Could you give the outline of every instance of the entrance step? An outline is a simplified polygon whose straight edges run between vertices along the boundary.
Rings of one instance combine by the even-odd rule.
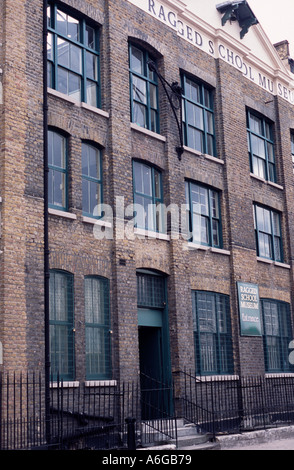
[[[177,436],[177,450],[215,450],[220,448],[218,442],[214,441],[212,435],[208,433],[204,433],[200,432],[196,426],[192,424],[186,424],[183,422],[178,421]],[[176,440],[172,440],[170,444],[176,444]]]
[[[142,442],[144,449],[141,450],[151,449],[162,450],[174,449],[181,450],[216,450],[221,448],[218,442],[213,440],[213,436],[208,433],[201,433],[194,424],[186,424],[183,420],[179,419],[177,421],[177,440],[169,438],[163,433],[157,432],[152,436],[153,442],[146,445],[147,440],[144,436],[144,431],[148,433],[148,429],[152,424],[153,422],[145,423],[142,429]],[[164,419],[161,427],[164,429]],[[143,445],[145,440],[145,446]]]

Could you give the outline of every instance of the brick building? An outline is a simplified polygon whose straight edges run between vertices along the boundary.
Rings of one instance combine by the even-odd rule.
[[[1,190],[0,289],[1,370],[34,370],[44,368],[46,317],[50,324],[50,359],[52,373],[60,372],[65,381],[94,383],[100,380],[136,379],[139,372],[168,381],[173,371],[187,367],[198,375],[255,375],[291,373],[289,344],[293,337],[293,317],[294,183],[293,168],[294,146],[294,83],[287,41],[273,47],[246,1],[218,3],[211,0],[191,11],[183,0],[47,0],[47,78],[44,74],[43,33],[43,1],[1,0],[0,91],[0,186]],[[46,253],[46,221],[48,217],[50,283],[49,309],[44,301],[44,260]],[[48,157],[48,208],[44,209],[44,138]],[[169,85],[176,83],[182,86],[182,106]]]

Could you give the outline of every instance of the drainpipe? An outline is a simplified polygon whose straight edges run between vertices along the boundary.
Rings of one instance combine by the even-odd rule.
[[[44,328],[45,336],[44,340],[45,346],[45,420],[46,440],[47,444],[50,444],[50,369],[49,328],[49,279],[50,275],[49,266],[49,248],[48,225],[48,177],[49,173],[48,160],[48,107],[47,88],[48,84],[47,79],[47,36],[48,32],[47,25],[47,12],[48,2],[47,0],[43,0],[43,135],[43,141],[44,145],[43,150],[44,159],[43,163],[44,167]]]

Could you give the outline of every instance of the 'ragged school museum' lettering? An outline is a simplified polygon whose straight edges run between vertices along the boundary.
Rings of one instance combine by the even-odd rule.
[[[241,53],[235,51],[230,47],[217,39],[208,36],[202,27],[197,28],[180,17],[178,13],[157,0],[128,0],[132,3],[176,31],[178,35],[198,48],[215,58],[219,58],[237,69],[247,78],[273,95],[277,95],[288,101],[294,105],[294,89],[290,89],[286,86],[276,79],[272,79],[259,70],[258,70],[253,61],[250,63],[242,57]]]

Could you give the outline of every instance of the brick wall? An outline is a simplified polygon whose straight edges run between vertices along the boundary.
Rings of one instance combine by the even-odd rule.
[[[85,380],[85,362],[84,275],[95,274],[108,278],[110,282],[113,378],[135,379],[139,371],[138,320],[137,314],[136,269],[142,268],[159,271],[167,276],[168,311],[172,369],[187,367],[195,369],[191,290],[206,290],[230,295],[235,367],[236,373],[251,374],[264,372],[262,339],[240,337],[236,281],[258,283],[261,297],[293,302],[292,269],[257,261],[252,206],[254,201],[282,212],[282,222],[285,264],[292,264],[294,188],[289,132],[289,128],[294,128],[294,114],[291,105],[271,95],[242,76],[240,72],[222,61],[216,60],[181,39],[171,30],[125,1],[66,0],[66,4],[101,24],[101,70],[102,108],[109,116],[75,104],[56,93],[49,92],[48,125],[66,132],[69,137],[69,212],[75,215],[76,219],[49,215],[50,268],[67,270],[75,275],[75,348],[76,380]],[[1,281],[0,308],[0,342],[2,335],[4,346],[4,360],[6,368],[43,367],[44,355],[43,258],[43,162],[42,55],[42,1],[5,0],[0,3],[6,35],[0,54],[3,72],[4,104],[0,106],[1,134],[0,177],[1,185],[3,229],[0,245],[5,251],[0,257]],[[157,166],[163,173],[164,199],[165,204],[185,204],[185,178],[220,189],[224,249],[221,253],[201,249],[188,250],[183,240],[122,240],[115,236],[113,240],[96,240],[93,234],[93,225],[82,221],[81,156],[81,142],[84,138],[102,147],[104,202],[115,208],[116,197],[124,197],[125,206],[133,202],[132,159],[141,159]],[[180,162],[174,148],[179,144],[177,127],[161,86],[159,85],[161,133],[164,139],[130,128],[130,113],[128,51],[129,38],[145,46],[158,57],[159,68],[169,83],[180,80],[180,69],[201,79],[215,88],[215,108],[217,151],[219,162],[186,150]],[[274,122],[278,181],[279,187],[262,182],[250,175],[246,129],[246,106],[255,109]],[[129,223],[114,211],[115,222]],[[118,226],[114,223],[114,236]],[[9,48],[11,41],[16,46]]]

